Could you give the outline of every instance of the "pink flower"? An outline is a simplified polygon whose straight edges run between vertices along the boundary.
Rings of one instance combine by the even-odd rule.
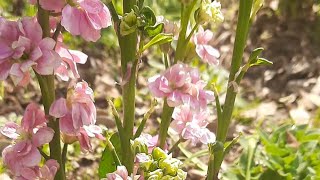
[[[190,104],[194,108],[198,109],[201,108],[205,108],[208,102],[214,99],[213,92],[204,90],[205,84],[204,82],[200,80],[200,76],[198,70],[194,68],[191,68],[186,65],[182,64],[176,64],[160,75],[155,76],[149,79],[149,88],[154,96],[161,98],[167,98],[167,102],[170,107],[176,107],[183,104]]]
[[[132,180],[132,178],[128,176],[128,172],[125,166],[117,166],[117,170],[115,172],[107,174],[107,175],[106,178],[107,176],[106,180]]]
[[[85,126],[82,128],[80,128],[80,130],[77,136],[77,138],[80,144],[81,150],[84,152],[88,151],[92,151],[92,146],[90,142],[90,138],[94,138],[95,137],[101,140],[105,140],[105,139],[102,134],[102,130],[99,126],[93,125],[89,125],[91,126]]]
[[[27,167],[22,168],[21,173],[20,175],[15,177],[16,180],[33,180],[37,179],[42,180],[54,180],[55,175],[58,169],[59,169],[59,165],[57,161],[55,160],[49,159],[51,160],[46,161],[45,165],[44,165],[40,168],[39,166],[31,167],[33,168]]]
[[[219,64],[219,60],[218,59],[220,56],[220,54],[218,50],[209,45],[209,41],[213,38],[213,33],[209,30],[204,31],[204,30],[200,25],[198,32],[194,34],[194,35],[192,40],[196,46],[196,52],[201,59],[205,62],[209,63],[211,65],[217,65]]]
[[[146,133],[142,133],[139,137],[135,139],[136,142],[136,140],[144,144],[146,144],[146,145],[148,149],[148,153],[151,153],[154,148],[157,147],[158,137],[158,135],[154,136],[150,136],[152,135]],[[164,150],[167,150],[168,146],[169,145],[165,144]]]
[[[75,79],[80,78],[76,64],[78,63],[80,64],[84,64],[87,60],[88,56],[85,54],[79,51],[73,50],[68,49],[62,42],[58,42],[55,49],[62,59],[60,66],[56,69],[55,70],[55,74],[64,81],[68,81],[70,79],[68,78]]]
[[[61,98],[55,101],[52,105],[50,109],[50,115],[60,119],[60,128],[62,132],[70,135],[74,135],[78,133],[81,127],[95,124],[96,120],[96,110],[95,106],[93,102],[93,92],[86,82],[83,81],[76,84],[74,89],[68,89],[67,99]]]
[[[215,140],[215,135],[206,128],[208,124],[207,120],[209,116],[209,114],[208,110],[204,110],[199,112],[192,110],[188,105],[184,105],[174,109],[173,118],[174,119],[171,123],[171,127],[174,131],[175,133],[180,135],[183,139],[191,140],[191,141],[194,145],[199,141],[204,144],[213,143]]]
[[[109,26],[112,25],[111,16],[109,11],[107,7],[99,0],[74,0],[74,6],[69,4],[64,7],[62,11],[62,19],[61,23],[64,28],[73,35],[78,35],[82,36],[85,40],[90,41],[97,41],[100,37],[100,30]]]
[[[39,0],[40,5],[43,9],[51,11],[60,12],[61,12],[62,8],[66,5],[66,0]],[[31,4],[37,4],[37,0],[29,0]]]
[[[15,140],[15,144],[7,147],[5,149],[2,153],[4,164],[11,170],[14,175],[20,175],[20,170],[25,167],[33,167],[40,163],[41,157],[40,153],[37,148],[51,141],[53,137],[54,131],[50,128],[46,126],[46,120],[44,112],[35,104],[31,102],[27,107],[22,120],[20,126],[12,122],[7,123],[5,126],[0,129],[0,132],[4,135],[10,138]]]
[[[4,80],[10,75],[16,85],[24,86],[29,83],[30,77],[29,71],[31,66],[37,73],[43,75],[48,75],[53,74],[54,70],[60,65],[60,57],[53,49],[55,45],[55,41],[50,38],[46,38],[42,39],[42,30],[36,18],[31,18],[25,17],[17,22],[7,21],[0,17],[0,74],[0,80]]]

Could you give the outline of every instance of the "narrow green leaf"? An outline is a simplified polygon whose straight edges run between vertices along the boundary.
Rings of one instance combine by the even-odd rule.
[[[144,28],[144,32],[147,36],[151,37],[155,36],[159,34],[163,31],[164,27],[164,23],[162,23],[152,26],[147,26]]]
[[[142,50],[140,51],[142,52],[150,47],[155,45],[159,45],[170,42],[172,41],[172,37],[174,37],[170,34],[166,34],[162,33],[160,34],[159,34],[154,37],[145,45],[144,46]]]
[[[113,172],[116,170],[116,164],[114,159],[112,153],[108,147],[106,147],[102,155],[100,164],[99,165],[99,177],[101,178],[105,178],[106,176],[106,174]],[[116,151],[116,152],[120,152],[121,150],[121,145],[119,135],[116,133],[111,136],[110,140],[112,143]],[[119,158],[121,159],[121,154],[119,153],[116,153],[120,156]]]
[[[252,64],[256,62],[258,58],[259,55],[260,57],[260,55],[264,49],[261,47],[254,49],[250,55],[249,59],[248,63],[249,61],[249,64]]]
[[[264,58],[258,58],[256,62],[252,64],[250,64],[250,66],[265,65],[271,65],[274,63]]]

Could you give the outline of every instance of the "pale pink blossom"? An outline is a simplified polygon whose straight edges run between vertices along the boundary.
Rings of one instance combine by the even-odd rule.
[[[97,138],[101,140],[105,140],[105,139],[102,134],[102,130],[99,126],[95,125],[91,125],[89,126],[85,126],[82,128],[80,128],[80,130],[77,136],[77,138],[79,142],[81,149],[83,152],[90,151],[92,151],[92,146],[90,140],[90,138]]]
[[[139,137],[134,140],[137,140],[141,142],[141,143],[146,144],[146,145],[148,149],[148,153],[151,153],[154,148],[157,147],[158,137],[158,135],[152,136],[151,135],[146,133],[142,133]],[[166,142],[164,149],[165,150],[167,150],[168,146]]]
[[[62,132],[68,134],[73,135],[78,133],[81,127],[95,124],[96,120],[96,109],[94,104],[93,93],[92,89],[88,85],[87,83],[83,81],[76,84],[74,88],[68,90],[67,98],[61,98],[55,101],[52,105],[50,109],[50,115],[60,119],[60,128]]]
[[[55,41],[50,38],[46,38],[42,39],[42,30],[36,18],[25,17],[17,22],[8,21],[0,17],[0,66],[0,80],[5,80],[9,75],[12,77],[14,84],[24,86],[29,83],[30,77],[29,71],[31,67],[38,73],[42,75],[48,75],[53,74],[54,70],[60,65],[60,56],[54,51]]]
[[[204,90],[205,84],[201,79],[200,81],[200,76],[198,70],[194,68],[189,67],[184,64],[176,64],[171,67],[163,73],[161,75],[157,75],[149,79],[149,88],[154,96],[161,98],[167,98],[167,102],[170,107],[176,107],[183,104],[188,104],[197,109],[206,107],[208,102],[213,101],[214,97],[212,92]]]
[[[132,179],[129,175],[128,177],[128,172],[125,166],[117,166],[117,170],[116,171],[112,173],[108,173],[106,177],[106,180],[132,180]]]
[[[6,147],[2,153],[4,163],[10,170],[14,175],[19,176],[22,168],[29,167],[33,167],[40,163],[41,157],[39,150],[37,148],[43,145],[48,143],[52,140],[54,132],[52,129],[46,126],[46,121],[45,114],[36,104],[32,103],[27,106],[27,107],[21,122],[21,126],[18,125],[12,122],[7,123],[4,127],[1,127],[0,132],[4,135],[14,140],[16,144]]]
[[[56,12],[61,12],[62,8],[66,5],[66,0],[39,0],[40,5],[43,9]],[[29,0],[30,3],[34,5],[38,4],[37,3],[37,0]]]
[[[213,32],[209,30],[205,30],[200,26],[197,33],[195,33],[192,39],[192,40],[196,47],[196,52],[198,55],[202,60],[203,61],[211,65],[217,65],[219,64],[219,60],[218,59],[220,56],[220,54],[218,50],[212,47],[209,43],[210,41],[213,37]]]
[[[172,121],[170,126],[174,130],[175,134],[179,135],[184,139],[190,140],[194,144],[200,142],[204,144],[213,143],[215,140],[215,135],[206,128],[208,124],[207,120],[209,116],[209,114],[208,110],[203,110],[198,112],[193,110],[187,105],[183,105],[174,109],[173,118],[174,120]]]
[[[88,56],[80,51],[75,50],[71,50],[66,47],[63,43],[58,41],[56,46],[55,51],[59,54],[62,59],[61,63],[59,67],[55,69],[55,74],[64,81],[68,81],[71,77],[71,79],[76,79],[80,78],[76,63],[77,64],[84,64],[87,60]]]
[[[47,160],[45,164],[41,167],[37,166],[33,167],[25,167],[21,169],[21,171],[20,175],[15,177],[16,180],[54,180],[55,175],[60,166],[56,160],[50,159],[51,160]]]
[[[62,19],[61,23],[64,28],[73,35],[79,35],[88,41],[97,41],[100,37],[100,30],[107,27],[112,25],[111,16],[109,11],[107,7],[99,0],[75,0],[72,2],[76,5],[72,6],[68,4],[64,7],[62,11]]]

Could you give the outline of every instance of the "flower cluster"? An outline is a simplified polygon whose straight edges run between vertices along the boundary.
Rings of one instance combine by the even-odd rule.
[[[203,0],[201,4],[201,6],[198,12],[198,15],[196,19],[198,23],[202,24],[208,22],[219,23],[223,21],[224,19],[224,17],[221,11],[221,6],[220,2],[208,0]]]
[[[150,179],[173,179],[182,180],[186,179],[187,173],[180,169],[182,164],[182,162],[176,158],[172,158],[171,154],[169,155],[161,149],[157,147],[155,148],[154,148],[151,154],[140,153],[136,155],[136,161],[135,161],[143,175],[143,178],[147,180]]]
[[[198,32],[194,34],[194,35],[192,38],[192,42],[195,44],[196,50],[197,55],[199,56],[201,60],[211,65],[217,65],[219,64],[219,60],[218,59],[220,56],[220,54],[218,50],[209,45],[210,40],[213,38],[213,32],[209,30],[204,30],[200,25]]]
[[[30,77],[29,70],[31,67],[39,74],[44,75],[48,75],[53,74],[55,69],[60,66],[60,56],[54,51],[55,41],[50,38],[42,38],[42,30],[36,18],[25,17],[18,21],[9,21],[5,19],[0,17],[0,80],[4,80],[10,75],[16,85],[24,86],[30,81]]]
[[[208,102],[214,100],[213,92],[205,90],[203,89],[206,85],[205,81],[200,80],[200,75],[197,69],[189,67],[184,64],[175,64],[163,73],[161,75],[157,75],[149,79],[149,88],[154,96],[161,98],[166,98],[167,102],[170,107],[175,107],[179,106],[183,104],[188,104],[195,109],[206,108]]]
[[[200,110],[199,112],[193,111],[188,105],[184,105],[175,109],[173,115],[173,119],[174,119],[171,123],[171,127],[177,135],[181,135],[181,138],[188,140],[191,140],[192,144],[196,145],[196,143],[200,142],[204,144],[214,143],[216,138],[214,134],[207,129],[206,127],[208,124],[209,111],[208,109]]]
[[[154,96],[161,98],[166,98],[167,104],[171,107],[176,107],[173,116],[174,120],[171,125],[176,133],[181,135],[181,138],[191,140],[193,144],[200,141],[205,144],[211,143],[215,141],[215,135],[209,131],[206,127],[208,123],[207,119],[209,115],[207,108],[208,103],[214,100],[214,93],[211,91],[205,90],[206,83],[200,79],[199,71],[195,68],[191,68],[184,64],[175,64],[167,70],[162,75],[157,75],[149,79],[149,88]]]
[[[109,11],[107,7],[99,0],[43,0],[39,0],[40,5],[43,9],[56,12],[56,13],[60,12],[62,13],[61,24],[65,29],[73,35],[79,35],[83,38],[88,41],[97,41],[100,37],[100,30],[107,27],[112,25],[111,16]],[[38,2],[35,0],[30,0],[31,4],[35,4]]]
[[[57,118],[60,118],[60,129],[63,134],[63,139],[65,143],[72,143],[76,141],[79,141],[83,151],[91,150],[91,145],[88,137],[96,137],[100,139],[105,139],[101,134],[102,132],[101,128],[95,125],[96,121],[96,109],[94,104],[93,93],[92,89],[88,85],[87,83],[83,81],[76,84],[74,88],[69,89],[67,94],[67,98],[61,98],[55,101],[52,105],[50,109],[50,115]]]
[[[32,103],[27,106],[27,107],[21,122],[21,126],[12,122],[7,123],[4,127],[1,127],[1,133],[6,136],[14,140],[14,144],[7,147],[3,150],[2,155],[4,164],[12,173],[17,179],[35,179],[39,178],[50,179],[54,179],[55,174],[58,168],[59,168],[59,164],[54,160],[48,160],[45,165],[41,168],[38,166],[41,160],[41,155],[38,149],[41,146],[48,143],[52,140],[54,132],[51,128],[47,127],[46,122],[45,114],[36,104]]]

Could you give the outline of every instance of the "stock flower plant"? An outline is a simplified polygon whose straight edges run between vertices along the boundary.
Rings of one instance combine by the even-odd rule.
[[[68,146],[78,142],[83,153],[92,153],[94,149],[90,139],[94,138],[104,141],[98,145],[105,145],[98,171],[100,179],[114,180],[147,179],[183,180],[187,178],[184,162],[174,157],[180,142],[190,142],[194,145],[199,143],[207,145],[209,158],[207,176],[208,180],[217,179],[222,161],[227,151],[233,143],[226,143],[226,135],[230,123],[236,91],[229,85],[224,106],[220,105],[218,92],[208,82],[202,81],[200,69],[188,62],[198,59],[203,67],[219,65],[220,52],[209,43],[214,38],[212,30],[205,28],[209,24],[217,25],[224,20],[220,2],[205,0],[181,0],[181,22],[172,22],[163,17],[155,15],[154,11],[141,0],[124,0],[121,14],[114,5],[114,1],[109,0],[107,4],[100,0],[28,0],[38,9],[36,17],[22,17],[15,21],[0,16],[0,81],[5,81],[10,77],[15,85],[25,87],[33,80],[37,79],[41,92],[41,105],[33,102],[27,106],[20,125],[13,122],[6,123],[0,130],[3,135],[13,140],[12,144],[5,148],[2,153],[3,163],[15,179],[21,180],[42,179],[51,180],[55,179],[62,180],[67,179],[66,167]],[[119,109],[113,105],[112,100],[108,100],[118,131],[109,130],[105,131],[96,123],[97,112],[94,100],[94,92],[79,74],[77,65],[86,63],[89,59],[87,55],[80,51],[68,48],[64,41],[65,34],[69,33],[73,36],[78,36],[91,43],[98,41],[101,36],[101,30],[112,25],[118,37],[121,55],[121,73],[124,78],[121,84],[122,92],[122,115],[118,114]],[[155,99],[141,121],[137,123],[135,111],[135,98],[141,61],[142,55],[151,47],[159,47],[163,54],[164,71],[148,79],[148,86],[152,97],[163,100],[163,109],[158,133],[144,132],[146,123],[150,118],[157,104]],[[228,84],[238,84],[245,73],[240,66],[248,30],[254,16],[251,12],[257,12],[256,0],[240,0],[239,19],[231,71]],[[217,136],[207,126],[210,122],[214,103],[218,123]],[[65,97],[56,98],[56,83],[69,83]],[[253,52],[245,68],[256,64],[260,50]],[[180,139],[173,144],[174,138],[168,138],[170,134]],[[43,150],[45,144],[49,144],[49,152]],[[190,52],[195,52],[198,56],[189,56]],[[168,52],[174,51],[174,57]]]

